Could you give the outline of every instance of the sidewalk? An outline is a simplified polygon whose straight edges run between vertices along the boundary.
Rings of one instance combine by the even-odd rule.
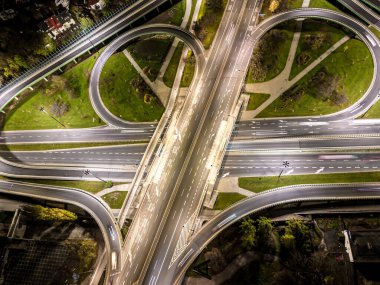
[[[107,194],[118,191],[128,191],[130,186],[130,184],[119,184],[121,185],[116,185],[112,187],[108,188],[105,189],[96,193],[95,196],[100,197],[101,197]]]
[[[221,178],[218,183],[217,186],[217,190],[218,192],[229,193],[237,193],[250,197],[255,195],[255,193],[245,189],[239,187],[238,184],[238,177],[227,177],[225,178]]]

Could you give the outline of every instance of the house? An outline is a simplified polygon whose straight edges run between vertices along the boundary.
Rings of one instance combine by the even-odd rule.
[[[39,30],[42,32],[48,33],[49,36],[54,40],[63,38],[80,28],[77,22],[76,22],[68,11],[64,12],[50,17],[39,24]]]

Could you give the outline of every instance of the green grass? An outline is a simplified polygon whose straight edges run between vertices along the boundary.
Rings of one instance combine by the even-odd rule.
[[[242,199],[246,198],[247,197],[243,195],[238,193],[227,193],[221,192],[223,193],[219,193],[214,206],[214,210],[223,210]]]
[[[269,94],[265,94],[255,93],[253,94],[249,94],[250,96],[249,102],[248,103],[247,110],[255,110],[271,96]]]
[[[45,143],[37,144],[16,144],[12,145],[10,144],[4,145],[0,145],[0,151],[35,151],[46,150],[65,149],[86,148],[93,147],[110,146],[123,145],[134,144],[147,143],[150,141],[123,141],[117,142],[113,141],[111,142],[105,142],[83,143],[51,143],[43,144]]]
[[[303,184],[335,183],[344,183],[367,182],[380,182],[380,172],[365,172],[361,173],[341,173],[329,174],[307,175],[295,175],[281,176],[281,177],[278,183],[277,182],[278,176],[262,177],[249,177],[239,178],[238,182],[240,187],[256,193],[275,188],[285,186]]]
[[[104,189],[106,184],[102,182],[92,181],[64,181],[33,179],[12,179],[14,178],[10,179],[13,180],[23,182],[42,184],[44,185],[59,186],[73,188],[81,189],[94,194]],[[119,183],[114,183],[115,186]]]
[[[369,27],[370,31],[374,33],[379,40],[380,38],[380,30],[379,32],[376,28],[372,27]]]
[[[195,70],[195,59],[193,60],[189,60],[192,56],[192,51],[189,51],[185,65],[181,81],[180,87],[189,87],[194,76]]]
[[[128,192],[126,191],[116,191],[111,193],[110,193],[103,196],[102,197],[103,200],[109,205],[111,209],[120,209],[126,197]]]
[[[88,92],[89,76],[98,54],[91,56],[82,62],[76,65],[64,73],[62,76],[66,81],[66,86],[53,89],[51,81],[47,82],[41,82],[36,86],[34,91],[25,91],[20,94],[20,101],[12,101],[11,105],[16,104],[11,111],[7,112],[3,130],[26,130],[39,129],[64,128],[45,113],[40,111],[40,107],[44,106],[46,111],[50,114],[50,108],[54,101],[58,99],[70,105],[69,111],[63,116],[56,118],[68,128],[81,128],[98,126],[104,124],[99,118],[93,110],[90,102]],[[46,90],[51,90],[49,95],[46,94]]]
[[[277,26],[266,34],[261,40],[270,41],[270,38],[268,33],[280,31],[283,37],[280,43],[276,42],[272,43],[273,47],[270,51],[266,50],[263,51],[263,65],[267,67],[267,71],[264,78],[260,80],[253,80],[252,75],[252,66],[250,65],[248,69],[248,75],[247,73],[246,83],[264,82],[274,78],[281,73],[281,72],[285,67],[294,33],[295,29],[295,22],[291,21],[290,22],[286,22]],[[271,44],[268,42],[269,46]]]
[[[207,21],[207,25],[202,26],[204,31],[205,31],[205,35],[203,39],[201,40],[203,44],[206,49],[210,48],[217,31],[225,9],[227,2],[227,0],[222,0],[222,9],[215,9],[217,10],[212,9],[208,4],[207,6],[207,0],[203,0],[203,1],[200,8],[198,16],[198,21],[202,20],[202,18],[207,19],[212,19],[212,21]]]
[[[272,117],[314,115],[320,115],[333,113],[341,110],[351,105],[363,96],[371,82],[373,74],[373,63],[371,55],[368,49],[364,43],[356,39],[351,39],[338,48],[328,57],[299,81],[295,86],[308,86],[308,82],[311,77],[323,67],[329,74],[338,75],[341,79],[342,88],[348,99],[346,103],[341,106],[334,105],[330,102],[316,98],[316,91],[311,88],[305,90],[305,94],[299,99],[284,106],[281,97],[277,99],[257,116],[261,118],[266,117]]]
[[[177,46],[169,64],[167,68],[163,77],[163,82],[164,80],[165,85],[171,88],[173,85],[178,67],[180,61],[183,48],[184,45],[183,42],[179,42]]]
[[[152,102],[148,103],[144,103],[144,100],[132,86],[131,83],[132,79],[140,77],[137,72],[122,52],[120,52],[111,56],[105,65],[100,78],[100,91],[103,102],[110,112],[119,117],[129,121],[158,121],[164,112],[164,108],[157,97],[153,97]]]
[[[331,3],[329,1],[325,0],[311,0],[309,6],[311,8],[322,8],[329,9],[335,11],[342,12],[341,10]]]
[[[302,26],[302,30],[301,35],[297,49],[289,78],[290,79],[294,78],[298,74],[338,41],[346,35],[342,28],[334,24],[319,20],[304,20]],[[315,36],[322,33],[326,37],[324,41],[321,46],[313,49],[312,50],[305,40],[307,36]],[[301,54],[306,55],[310,58],[306,64],[298,64],[297,60]]]
[[[161,35],[158,36],[154,35],[150,35],[148,36],[140,37],[139,40],[128,45],[127,48],[136,62],[145,73],[151,81],[155,81],[156,78],[173,40],[173,37],[166,35],[165,36]]]

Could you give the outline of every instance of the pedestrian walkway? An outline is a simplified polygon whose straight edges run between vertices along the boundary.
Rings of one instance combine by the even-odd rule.
[[[112,187],[104,189],[96,193],[95,196],[100,197],[101,197],[107,194],[118,191],[128,191],[130,186],[130,184],[119,184],[121,185],[116,185]]]
[[[239,187],[238,184],[238,177],[227,177],[225,178],[221,178],[218,183],[217,187],[217,191],[219,192],[228,193],[237,193],[250,197],[255,195],[255,193],[245,189]]]

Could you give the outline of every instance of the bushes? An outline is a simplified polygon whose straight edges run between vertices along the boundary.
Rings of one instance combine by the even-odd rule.
[[[31,214],[35,219],[45,221],[53,221],[51,222],[60,221],[73,221],[77,220],[77,215],[74,213],[63,209],[55,208],[51,208],[45,207],[38,205],[28,205],[23,207],[24,211]]]

